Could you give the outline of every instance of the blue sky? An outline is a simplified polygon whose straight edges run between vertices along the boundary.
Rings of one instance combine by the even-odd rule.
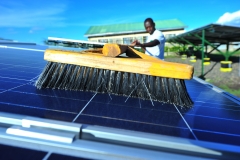
[[[103,25],[120,23],[143,22],[145,18],[150,17],[156,20],[178,19],[188,26],[187,31],[212,23],[218,22],[223,24],[240,25],[240,0],[182,0],[153,0],[152,2],[148,0],[133,0],[129,1],[125,0],[88,0],[37,0],[0,0],[0,38],[11,39],[24,42],[35,42],[41,44],[43,40],[49,37],[58,37],[82,40],[88,40],[84,35],[90,26],[97,25]]]

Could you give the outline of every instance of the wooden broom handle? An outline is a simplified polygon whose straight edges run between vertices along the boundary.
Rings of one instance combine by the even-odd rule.
[[[105,56],[110,57],[115,57],[123,53],[128,53],[134,57],[135,58],[140,58],[148,60],[158,60],[159,62],[159,59],[155,57],[150,56],[140,52],[132,48],[134,47],[130,45],[116,44],[115,44],[108,43],[104,45],[102,50],[102,54]]]
[[[115,57],[121,54],[126,52],[128,48],[128,45],[112,44],[108,43],[104,45],[103,48],[102,52],[104,56],[111,57]]]

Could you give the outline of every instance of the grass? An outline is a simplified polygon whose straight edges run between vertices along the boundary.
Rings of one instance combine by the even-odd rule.
[[[240,97],[240,90],[239,83],[238,72],[236,75],[236,68],[230,73],[223,73],[219,71],[220,64],[218,67],[214,66],[211,71],[212,72],[207,73],[205,81],[206,81],[227,92],[238,97]],[[172,54],[165,56],[166,61],[170,61],[180,63],[186,63],[186,60],[181,60],[181,57],[173,54],[171,55]],[[190,65],[194,64],[194,76],[199,77],[200,74],[201,76],[201,67],[199,63],[190,63],[187,61]],[[207,71],[206,68],[208,67],[205,67],[205,72]],[[211,63],[216,63],[215,61]],[[238,54],[240,53],[239,51]],[[233,73],[234,71],[234,75]],[[229,74],[229,78],[228,76]],[[230,76],[231,74],[231,78]],[[233,76],[235,77],[232,77]]]

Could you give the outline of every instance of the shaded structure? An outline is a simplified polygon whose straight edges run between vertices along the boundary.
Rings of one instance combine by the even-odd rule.
[[[206,56],[208,55],[214,51],[216,51],[223,55],[225,57],[225,61],[221,61],[221,67],[222,65],[221,71],[231,71],[231,62],[229,61],[229,57],[237,53],[240,49],[240,47],[230,51],[230,45],[238,45],[237,42],[240,42],[240,27],[223,25],[217,24],[210,24],[203,27],[198,28],[194,30],[178,35],[167,39],[167,43],[168,42],[174,45],[176,43],[182,46],[190,46],[190,48],[201,51],[202,67],[202,76],[203,74],[204,69],[203,62],[204,64],[204,59],[207,61],[211,60]],[[226,50],[225,52],[220,50],[219,47],[222,45],[226,45]],[[210,51],[206,50],[209,45],[212,49]]]

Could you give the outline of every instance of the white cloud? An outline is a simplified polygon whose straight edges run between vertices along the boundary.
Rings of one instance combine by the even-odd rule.
[[[217,22],[217,23],[227,25],[239,26],[240,28],[240,10],[232,13],[227,12],[220,17]]]
[[[22,2],[14,3],[9,3],[6,5],[0,3],[0,11],[1,9],[0,18],[0,27],[24,27],[45,26],[55,26],[53,27],[60,26],[64,26],[66,25],[64,21],[65,19],[61,14],[66,10],[66,6],[63,4],[58,4],[46,5],[42,4],[34,5],[30,3],[22,4],[20,3]]]
[[[30,29],[29,32],[29,33],[33,34],[32,33],[42,30],[44,30],[44,28],[38,27],[34,27]]]

